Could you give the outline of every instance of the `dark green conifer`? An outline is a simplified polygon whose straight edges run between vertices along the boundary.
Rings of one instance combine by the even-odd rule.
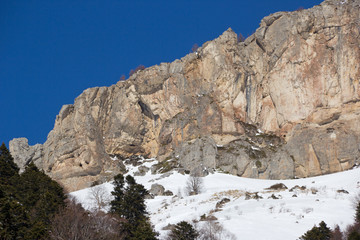
[[[19,169],[15,163],[14,160],[9,151],[4,143],[2,143],[2,145],[0,147],[0,185],[9,184],[10,179],[14,176],[19,174],[18,173]]]
[[[27,215],[24,207],[20,203],[15,200],[12,200],[7,197],[0,198],[0,239],[8,240],[17,239],[26,239],[27,233],[30,227],[30,222]]]
[[[144,217],[141,217],[141,218],[137,220],[137,224],[135,228],[131,229],[131,231],[127,239],[132,240],[155,240],[159,239],[157,237],[158,235],[153,229],[148,218]]]
[[[138,218],[148,213],[146,211],[146,206],[144,201],[145,197],[148,193],[146,189],[141,184],[137,184],[132,176],[128,175],[126,178],[126,182],[127,186],[125,187],[124,175],[120,174],[114,177],[114,191],[111,192],[115,199],[111,202],[111,211],[115,213],[121,217],[126,219],[130,224],[134,224]]]
[[[128,220],[130,224],[135,224],[137,221],[139,219],[147,214],[145,202],[145,197],[148,193],[148,192],[144,187],[143,185],[139,184],[136,183],[134,178],[130,175],[129,174],[126,178],[127,185],[126,190],[125,189],[126,193],[124,196],[125,212],[125,218]]]
[[[126,176],[126,185],[123,174],[119,174],[114,177],[114,191],[111,192],[115,199],[110,203],[111,207],[111,212],[116,214],[120,217],[125,219],[122,230],[126,237],[125,239],[136,239],[151,240],[156,239],[157,234],[153,230],[146,214],[147,214],[145,202],[145,197],[148,193],[144,186],[136,183],[135,179],[131,175]]]
[[[114,177],[113,186],[114,184],[114,190],[110,193],[112,194],[114,198],[111,202],[110,204],[111,206],[111,212],[115,213],[121,217],[123,218],[125,217],[123,211],[124,213],[124,187],[125,183],[123,174],[119,174]]]
[[[360,201],[359,201],[356,206],[356,208],[355,219],[356,223],[360,223]]]
[[[61,186],[44,173],[38,169],[34,163],[30,163],[25,169],[25,170],[20,176],[18,183],[16,187],[17,191],[17,199],[21,200],[25,207],[30,209],[35,210],[37,216],[42,215],[44,221],[48,222],[50,217],[56,213],[59,207],[64,206],[64,201],[66,197]]]
[[[358,232],[354,231],[353,231],[350,233],[349,234],[347,238],[347,240],[360,240],[360,234]]]
[[[66,197],[63,192],[62,187],[43,172],[38,169],[34,163],[30,163],[25,169],[16,182],[13,183],[15,191],[13,194],[15,199],[17,199],[26,210],[28,217],[28,222],[29,226],[27,234],[28,239],[48,239],[48,232],[50,228],[51,220],[61,207],[65,205],[64,201]]]
[[[329,229],[324,221],[322,221],[319,225],[319,227],[315,226],[310,230],[300,237],[300,240],[329,240],[331,237],[331,230]]]
[[[182,221],[177,224],[176,224],[174,228],[169,235],[170,240],[193,240],[197,239],[198,235],[199,235],[193,227],[193,226],[185,221]]]

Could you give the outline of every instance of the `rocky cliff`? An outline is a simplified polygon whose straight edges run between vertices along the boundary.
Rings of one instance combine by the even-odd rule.
[[[17,162],[23,165],[32,160],[48,174],[62,183],[70,190],[86,187],[94,181],[104,181],[123,170],[122,159],[135,155],[155,157],[162,161],[175,160],[185,169],[201,174],[216,169],[246,177],[279,179],[283,178],[306,177],[350,169],[360,161],[360,0],[328,0],[310,9],[293,12],[279,12],[264,18],[255,33],[242,42],[237,42],[237,36],[230,28],[215,40],[207,42],[195,52],[171,63],[164,63],[136,72],[128,80],[119,82],[113,86],[87,89],[70,105],[64,105],[56,119],[54,128],[43,145],[28,146],[26,139],[15,139],[10,142],[10,150]]]

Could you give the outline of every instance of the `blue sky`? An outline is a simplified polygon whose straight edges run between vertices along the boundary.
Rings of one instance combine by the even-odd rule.
[[[191,51],[191,47],[196,43],[200,45],[219,36],[223,32],[230,27],[237,33],[242,33],[245,37],[250,35],[255,31],[263,17],[278,11],[292,11],[301,7],[308,8],[321,3],[319,0],[289,1],[274,0],[240,1],[221,0],[223,1],[202,0],[162,1],[158,0],[146,1],[135,0],[69,1],[1,0],[0,5],[0,110],[0,142],[8,143],[14,137],[27,137],[30,144],[44,143],[48,134],[54,125],[55,119],[62,105],[73,103],[75,98],[87,88],[98,86],[109,86],[116,83],[124,73],[128,78],[129,71],[141,64],[147,67],[164,62],[169,62],[182,57]]]

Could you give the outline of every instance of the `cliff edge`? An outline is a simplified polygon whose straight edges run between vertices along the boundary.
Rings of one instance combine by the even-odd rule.
[[[162,161],[175,160],[185,169],[203,174],[212,169],[221,169],[232,174],[247,177],[277,179],[313,176],[351,169],[360,159],[360,0],[348,0],[342,1],[328,0],[313,8],[294,12],[279,12],[264,18],[255,33],[242,42],[238,42],[236,33],[229,29],[216,39],[205,43],[197,51],[171,63],[162,63],[137,72],[128,79],[112,86],[87,89],[70,105],[63,106],[56,119],[54,128],[43,145],[29,146],[24,138],[12,140],[9,145],[15,161],[22,166],[32,160],[49,175],[60,182],[70,191],[89,186],[92,182],[108,180],[123,170],[122,159],[135,155],[157,158]]]

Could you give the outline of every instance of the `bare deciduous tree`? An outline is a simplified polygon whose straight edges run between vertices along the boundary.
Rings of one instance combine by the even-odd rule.
[[[235,240],[237,237],[233,234],[224,229],[223,227],[220,223],[213,221],[206,221],[198,231],[199,235],[198,240]]]
[[[79,203],[78,203],[73,199],[67,202],[67,206],[60,211],[53,219],[51,225],[50,238],[53,240],[75,240],[100,239],[105,240],[120,239],[120,240],[125,238],[120,234],[122,226],[123,221],[115,216],[110,215],[103,212],[92,213],[85,211]]]
[[[245,37],[240,33],[238,35],[238,42],[244,42],[245,41]]]
[[[186,183],[186,191],[188,195],[196,195],[200,193],[203,189],[203,179],[201,177],[195,176],[189,176],[189,177]]]
[[[96,211],[104,211],[108,210],[109,204],[111,200],[111,198],[109,194],[103,185],[98,185],[91,188],[90,189],[90,198],[96,206],[95,212]]]
[[[197,43],[196,43],[192,46],[191,50],[192,52],[196,52],[197,51],[199,47]]]
[[[129,73],[129,77],[135,73],[137,72],[145,69],[145,66],[144,65],[140,65],[136,67],[135,70],[131,69]]]

